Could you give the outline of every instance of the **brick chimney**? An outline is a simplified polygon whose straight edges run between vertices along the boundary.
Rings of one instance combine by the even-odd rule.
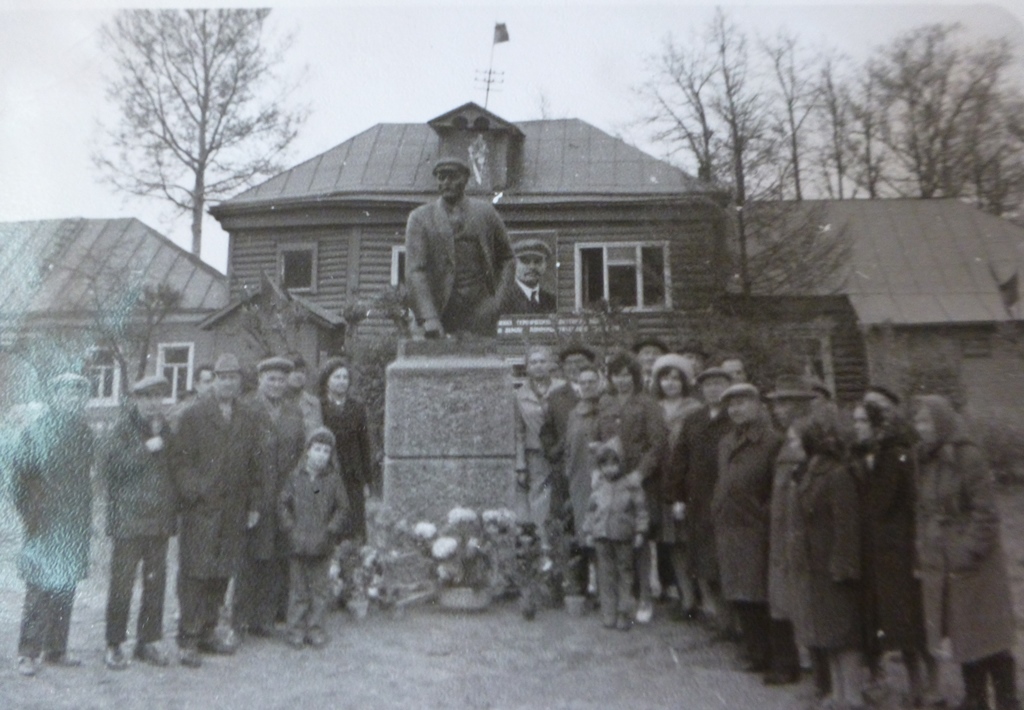
[[[427,124],[439,135],[439,148],[437,157],[459,157],[470,165],[471,173],[467,193],[494,193],[515,187],[521,166],[522,146],[524,135],[518,127],[474,103],[470,102],[431,120]]]

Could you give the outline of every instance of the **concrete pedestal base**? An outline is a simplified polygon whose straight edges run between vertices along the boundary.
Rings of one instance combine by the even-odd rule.
[[[499,357],[480,352],[431,354],[403,354],[386,369],[385,425],[384,503],[399,515],[413,521],[424,519],[441,523],[450,508],[460,505],[481,509],[512,506],[514,478],[514,417],[512,376],[509,368]]]

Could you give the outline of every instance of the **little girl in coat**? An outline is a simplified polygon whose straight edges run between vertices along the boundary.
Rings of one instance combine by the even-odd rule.
[[[622,444],[617,436],[606,442],[593,444],[597,468],[593,473],[592,490],[583,529],[588,545],[596,548],[598,589],[602,622],[605,627],[629,631],[634,610],[633,587],[634,551],[643,544],[649,527],[649,517],[639,474],[627,475],[622,464]]]

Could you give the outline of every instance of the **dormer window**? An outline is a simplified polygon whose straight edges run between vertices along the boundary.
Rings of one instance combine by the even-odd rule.
[[[317,243],[297,243],[278,246],[278,270],[281,286],[288,291],[295,291],[315,293],[317,282]]]

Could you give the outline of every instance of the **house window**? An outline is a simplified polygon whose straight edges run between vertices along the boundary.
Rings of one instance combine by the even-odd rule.
[[[405,245],[401,246],[393,246],[391,257],[391,286],[396,287],[405,283],[405,272],[406,258]]]
[[[90,351],[86,367],[86,376],[90,382],[91,390],[90,395],[92,404],[116,404],[119,400],[121,388],[121,375],[120,368],[112,351],[107,348],[95,348]]]
[[[170,344],[159,344],[158,349],[158,356],[157,371],[167,379],[171,387],[169,399],[174,402],[180,399],[183,394],[191,389],[193,374],[193,352],[194,348],[192,343],[174,343]]]
[[[576,308],[593,307],[603,300],[614,308],[639,309],[671,308],[670,285],[670,275],[668,267],[668,244],[661,242],[593,245],[583,244],[576,245]]]
[[[278,245],[278,269],[281,286],[288,290],[315,292],[317,281],[317,245],[313,243]]]

